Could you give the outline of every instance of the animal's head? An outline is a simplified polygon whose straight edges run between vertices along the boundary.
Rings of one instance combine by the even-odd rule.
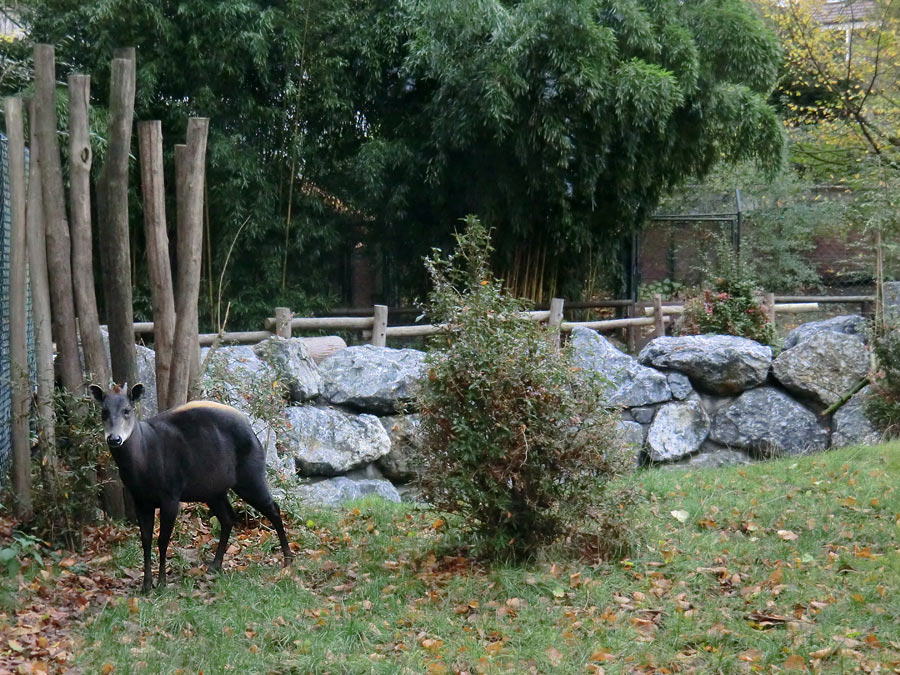
[[[90,391],[94,398],[101,404],[102,410],[101,415],[107,443],[112,448],[121,447],[133,433],[137,420],[134,405],[141,397],[144,387],[139,383],[134,385],[128,393],[126,383],[125,387],[114,386],[107,392],[97,385],[90,385]]]

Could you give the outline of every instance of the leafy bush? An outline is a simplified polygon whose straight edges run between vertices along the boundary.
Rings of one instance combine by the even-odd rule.
[[[53,401],[55,415],[57,448],[52,457],[38,453],[33,460],[33,479],[34,520],[29,524],[39,536],[53,543],[64,543],[68,549],[81,548],[83,527],[101,516],[100,499],[104,476],[117,476],[118,471],[105,443],[99,407],[88,403],[84,398],[63,390],[56,390]]]
[[[588,517],[611,553],[623,543],[624,512],[630,496],[612,492],[609,481],[629,464],[616,438],[614,417],[602,407],[603,387],[574,369],[570,351],[558,349],[556,331],[523,318],[524,303],[505,294],[501,283],[489,274],[490,234],[476,218],[468,217],[465,233],[456,235],[457,252],[444,259],[437,250],[425,263],[434,287],[429,298],[429,315],[447,327],[434,341],[426,360],[427,377],[417,394],[426,467],[423,480],[426,497],[439,508],[462,514],[472,526],[477,552],[492,557],[524,558],[561,536],[577,533]]]
[[[721,241],[717,248],[717,262],[709,270],[701,292],[686,301],[680,331],[685,334],[723,334],[741,336],[765,344],[772,344],[774,340],[774,329],[769,319],[767,309],[758,299],[759,291],[757,281],[748,264],[732,251],[727,244]]]
[[[894,327],[872,341],[872,346],[878,367],[871,377],[871,395],[866,398],[865,412],[870,421],[888,436],[893,437],[900,435],[900,327]]]

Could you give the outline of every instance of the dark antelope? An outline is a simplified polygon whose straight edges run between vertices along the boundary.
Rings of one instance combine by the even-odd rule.
[[[166,584],[166,554],[180,502],[205,502],[220,522],[221,534],[217,550],[208,568],[215,570],[221,567],[235,515],[227,496],[229,488],[268,518],[277,531],[286,567],[292,558],[279,510],[268,489],[265,471],[265,452],[245,416],[234,408],[214,402],[196,401],[159,414],[146,421],[137,421],[133,405],[143,394],[143,385],[137,383],[129,393],[116,385],[106,394],[98,385],[90,385],[91,393],[102,406],[102,417],[107,443],[119,470],[122,481],[134,500],[140,529],[144,560],[143,590],[147,593],[152,588],[151,551],[155,509],[160,510],[159,553],[159,587]]]

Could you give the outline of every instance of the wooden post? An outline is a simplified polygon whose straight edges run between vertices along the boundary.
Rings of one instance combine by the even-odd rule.
[[[768,292],[765,297],[765,302],[767,309],[769,321],[774,329],[775,326],[776,317],[775,302],[775,294],[772,292]]]
[[[186,146],[184,152],[184,173],[186,178],[183,187],[179,188],[183,190],[182,209],[178,216],[179,233],[177,238],[178,274],[176,305],[176,325],[169,388],[169,408],[186,402],[190,384],[191,352],[198,344],[198,320],[197,315],[201,265],[203,213],[203,188],[205,176],[205,161],[208,127],[208,118],[190,118],[188,122]]]
[[[653,297],[654,313],[653,315],[654,319],[654,331],[653,336],[658,337],[665,336],[665,321],[662,306],[661,296],[657,294]]]
[[[175,324],[175,309],[165,209],[164,178],[161,121],[142,121],[137,124],[140,153],[144,222],[154,322],[154,344],[156,355],[157,398],[161,410],[165,409],[168,399],[168,392]]]
[[[90,177],[92,158],[89,124],[90,76],[74,74],[68,77],[69,103],[69,146],[70,206],[73,277],[73,287],[86,373],[88,377],[105,388],[109,385],[110,371],[100,330],[93,271]]]
[[[135,93],[135,61],[116,57],[112,62],[110,89],[110,111],[107,154],[98,188],[99,208],[100,253],[109,337],[113,381],[119,384],[135,384],[137,379],[136,357],[133,328],[132,282],[128,206],[128,175]]]
[[[39,165],[39,146],[36,130],[35,104],[33,100],[29,102],[30,134],[29,163],[29,177],[26,220],[26,232],[34,327],[37,395],[36,399],[38,440],[42,455],[42,472],[54,474],[56,469],[55,426],[53,405],[54,373],[51,304],[47,262],[46,231],[42,203],[42,183]]]
[[[374,313],[371,343],[373,346],[386,347],[386,331],[388,319],[388,307],[385,305],[374,305]]]
[[[63,386],[72,393],[81,394],[84,385],[78,351],[75,324],[75,308],[72,284],[71,245],[68,223],[66,217],[59,145],[57,134],[56,103],[55,51],[53,45],[35,44],[34,49],[35,96],[35,123],[38,142],[41,148],[39,159],[43,202],[42,207],[46,224],[46,243],[52,312],[52,329],[57,351],[56,366]]]
[[[188,181],[187,170],[187,146],[183,144],[176,144],[174,153],[176,182],[175,188],[176,194],[176,233],[184,232],[184,217],[188,210],[185,201],[185,187]],[[194,389],[190,384],[196,382],[199,375],[200,362],[199,357],[199,340],[197,345],[190,350],[189,386],[188,397],[193,393]],[[180,257],[180,249],[177,249],[176,255]],[[200,253],[202,258],[202,250]]]
[[[633,355],[636,351],[637,339],[637,334],[638,330],[633,326],[628,325],[625,330],[626,334],[626,342],[628,353]],[[631,304],[625,307],[625,311],[624,313],[626,318],[632,318],[636,316],[636,303],[632,302]]]
[[[559,331],[564,315],[564,299],[560,298],[552,298],[550,304],[550,315],[548,319],[548,326],[552,328],[556,333],[556,344],[559,345],[561,337]]]
[[[29,436],[29,415],[30,387],[28,371],[26,293],[26,208],[24,123],[21,98],[7,97],[5,101],[6,132],[8,137],[8,155],[11,222],[9,299],[10,319],[10,347],[9,351],[12,398],[11,421],[12,465],[12,481],[15,515],[22,520],[29,520],[33,513],[31,490],[31,458]]]
[[[291,319],[293,318],[293,314],[289,308],[283,307],[275,307],[275,319],[276,323],[275,332],[277,336],[284,338],[290,338],[292,334],[291,327]]]

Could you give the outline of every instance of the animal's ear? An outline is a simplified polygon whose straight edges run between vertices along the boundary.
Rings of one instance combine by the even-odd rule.
[[[96,401],[102,404],[104,400],[106,395],[103,389],[99,386],[95,384],[91,384],[89,387],[89,390],[93,396]]]
[[[133,403],[138,401],[141,397],[143,393],[144,389],[144,385],[141,383],[137,383],[131,388],[130,395],[130,401]]]

